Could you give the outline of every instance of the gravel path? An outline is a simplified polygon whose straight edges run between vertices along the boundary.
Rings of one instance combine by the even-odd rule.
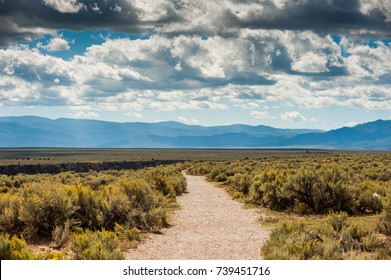
[[[182,209],[175,212],[172,227],[163,230],[163,234],[151,234],[149,238],[135,249],[129,250],[126,255],[126,259],[153,260],[169,260],[178,259],[183,260],[230,259],[234,260],[247,259],[261,259],[259,249],[268,237],[268,232],[260,228],[256,221],[259,216],[254,209],[244,209],[240,203],[231,199],[223,189],[215,187],[210,183],[205,181],[204,177],[185,175],[188,183],[188,193],[176,198]]]

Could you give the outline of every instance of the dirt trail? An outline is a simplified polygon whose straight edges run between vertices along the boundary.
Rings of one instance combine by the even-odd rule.
[[[188,193],[176,198],[182,209],[175,212],[173,219],[173,226],[163,230],[163,234],[153,235],[135,249],[128,251],[125,259],[165,260],[182,259],[186,260],[227,259],[237,260],[242,259],[261,259],[259,249],[268,237],[268,232],[262,229],[257,222],[258,215],[254,209],[243,209],[241,203],[232,200],[224,190],[213,186],[213,184],[205,181],[204,177],[185,175],[188,183]]]

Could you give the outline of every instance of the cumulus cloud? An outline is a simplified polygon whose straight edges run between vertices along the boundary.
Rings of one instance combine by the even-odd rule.
[[[302,56],[296,61],[295,60],[292,64],[292,70],[294,70],[300,72],[308,72],[317,73],[326,72],[328,71],[327,64],[327,60],[326,55],[322,54],[316,54],[312,52],[308,52]]]
[[[387,0],[360,0],[360,10],[363,14],[367,15],[371,15],[371,13],[379,14],[384,16],[386,20],[386,22],[391,22],[391,2]]]
[[[321,33],[349,33],[351,34],[359,32],[369,33],[376,32],[383,32],[388,33],[387,29],[390,24],[385,20],[387,12],[386,4],[375,1],[369,1],[349,0],[345,1],[331,0],[327,1],[321,0],[316,0],[312,1],[264,1],[258,5],[258,9],[251,8],[245,13],[237,13],[233,6],[227,12],[226,23],[231,25],[245,27],[253,29],[275,29],[298,30],[312,30]],[[372,11],[365,14],[361,8],[364,4],[368,5],[366,11]],[[380,6],[380,9],[375,6]]]
[[[12,106],[12,105],[19,106],[20,104],[24,104],[24,106],[30,106],[38,103],[43,104],[45,99],[40,93],[44,90],[43,86],[39,83],[29,83],[18,77],[12,76],[0,76],[0,103]]]
[[[285,120],[297,122],[302,122],[307,120],[303,115],[296,111],[291,111],[293,112],[286,112],[280,115],[280,118],[283,120]]]
[[[52,38],[48,44],[45,46],[41,46],[45,49],[51,52],[64,51],[71,49],[68,43],[65,39],[57,37],[54,38]]]
[[[76,112],[73,116],[87,117],[95,112],[122,110],[124,115],[133,118],[144,117],[137,112],[144,110],[163,111],[186,110],[227,110],[231,108],[245,112],[247,117],[266,120],[290,120],[298,122],[316,122],[316,118],[305,117],[297,111],[329,107],[362,108],[369,110],[391,110],[391,45],[386,39],[391,37],[390,0],[307,1],[268,0],[258,1],[219,0],[215,1],[190,0],[158,0],[154,1],[122,0],[88,1],[84,0],[0,0],[0,93],[0,103],[4,106],[64,106]],[[103,29],[148,35],[139,40],[105,38],[73,56],[73,49],[60,34],[65,29],[74,31]],[[43,34],[51,34],[41,38],[38,44],[14,44],[19,41],[31,41]],[[189,123],[198,123],[187,115],[180,120]],[[67,59],[61,59],[59,51],[67,51]]]
[[[66,60],[54,56],[42,54],[39,50],[22,46],[0,50],[0,72],[4,81],[0,86],[1,103],[6,105],[91,106],[90,110],[144,110],[171,111],[179,109],[189,109],[194,110],[207,109],[226,110],[233,106],[254,112],[252,116],[256,118],[271,118],[265,112],[270,110],[262,106],[279,103],[279,106],[302,108],[322,108],[334,106],[355,107],[374,110],[391,108],[391,98],[390,71],[391,47],[379,41],[374,48],[355,42],[341,42],[350,56],[342,56],[340,46],[327,36],[323,37],[312,32],[252,31],[244,31],[237,39],[217,37],[204,38],[181,35],[170,39],[161,35],[155,35],[143,40],[117,39],[108,39],[100,45],[91,45],[85,53]],[[319,72],[326,64],[302,64],[293,72],[292,65],[306,57],[306,49],[310,57],[327,56],[327,64],[329,71]],[[294,119],[295,115],[283,114],[286,119]],[[177,71],[179,62],[182,70]]]
[[[99,1],[99,6],[96,1],[84,0],[32,0],[28,1],[20,0],[5,0],[0,3],[0,45],[4,46],[11,45],[19,40],[28,41],[37,38],[43,34],[54,33],[59,30],[73,30],[75,31],[97,29],[107,29],[133,33],[138,32],[142,29],[148,30],[139,22],[137,12],[129,0],[111,0]]]
[[[177,34],[216,36],[225,37],[238,35],[242,29],[257,30],[310,30],[319,34],[335,33],[358,36],[382,37],[391,35],[391,23],[390,2],[386,0],[351,0],[341,1],[337,0],[291,1],[280,0],[246,1],[228,0],[206,1],[200,0],[192,1],[184,0],[180,1],[166,0],[151,1],[107,0],[98,2],[87,0],[5,0],[0,2],[0,44],[6,45],[21,39],[27,40],[41,35],[43,30],[50,30],[55,31],[59,29],[80,30],[86,30],[99,28],[125,32],[138,32],[156,34],[179,35]]]
[[[387,47],[383,42],[378,42],[376,48],[372,48],[368,46],[360,45],[350,45],[346,50],[350,55],[346,60],[346,64],[348,71],[352,74],[356,76],[378,78],[389,73],[391,69],[391,65],[388,63],[384,63],[391,60],[391,49],[389,45]]]

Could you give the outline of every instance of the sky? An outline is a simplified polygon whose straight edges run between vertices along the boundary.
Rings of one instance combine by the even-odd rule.
[[[80,118],[122,122],[138,122],[177,121],[189,124],[210,126],[239,123],[253,125],[266,125],[282,128],[317,128],[327,130],[382,119],[391,119],[391,1],[386,0],[188,0],[0,0],[0,116],[32,115],[53,118]]]

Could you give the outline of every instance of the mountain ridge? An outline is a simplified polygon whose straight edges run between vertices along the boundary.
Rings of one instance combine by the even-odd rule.
[[[51,119],[34,116],[20,116],[18,117],[0,117],[0,147],[47,147],[92,148],[311,148],[315,147],[330,148],[375,149],[391,149],[391,120],[378,120],[357,125],[353,127],[343,127],[327,131],[312,129],[285,129],[262,125],[255,126],[240,124],[213,126],[190,125],[174,121],[168,121],[152,123],[138,122],[115,122],[85,119],[75,119],[65,118]]]

